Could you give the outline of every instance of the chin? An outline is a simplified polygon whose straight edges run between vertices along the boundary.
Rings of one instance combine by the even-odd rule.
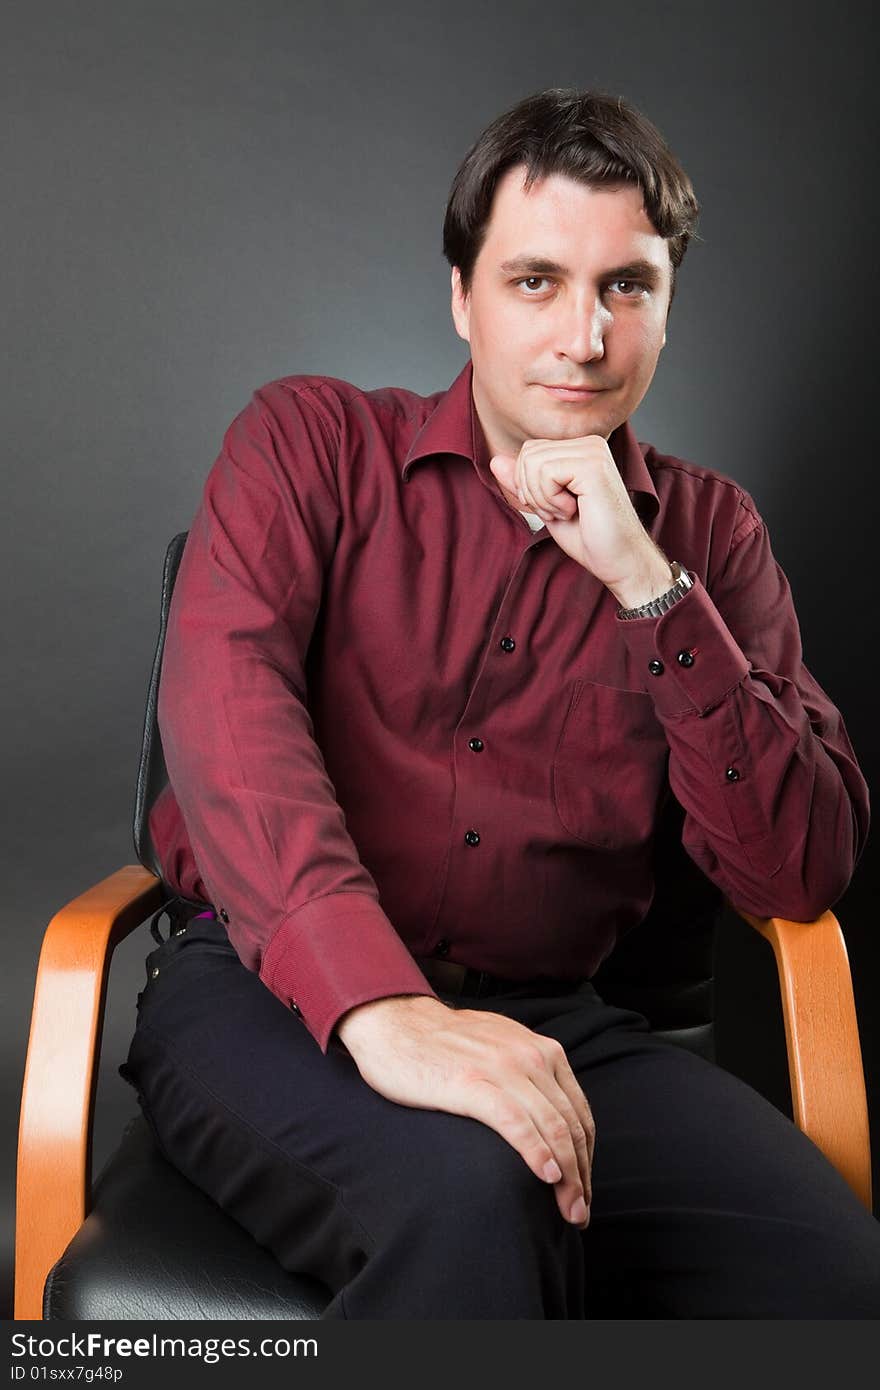
[[[610,431],[607,425],[607,421],[588,408],[570,411],[563,415],[561,412],[550,412],[542,422],[540,432],[531,437],[562,440],[579,438],[592,435],[601,435],[605,438]]]

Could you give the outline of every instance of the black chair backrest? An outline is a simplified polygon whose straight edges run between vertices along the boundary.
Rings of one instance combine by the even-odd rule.
[[[152,808],[169,779],[165,763],[157,717],[157,703],[162,660],[172,593],[188,533],[184,531],[174,536],[167,548],[163,570],[159,632],[150,677],[143,731],[142,746],[136,785],[133,831],[135,852],[140,863],[161,879],[163,875],[149,827],[149,816]]]
[[[714,991],[713,968],[714,939],[722,908],[722,896],[685,853],[681,836],[684,811],[670,794],[656,835],[654,865],[656,889],[651,908],[642,923],[624,936],[592,980],[605,1001],[645,1014],[657,1033],[709,1059],[714,1059]],[[134,809],[134,844],[138,860],[161,880],[163,873],[149,831],[149,812],[168,781],[157,718],[157,702],[163,650],[172,593],[188,532],[175,534],[167,549],[163,571],[159,634],[150,679]]]

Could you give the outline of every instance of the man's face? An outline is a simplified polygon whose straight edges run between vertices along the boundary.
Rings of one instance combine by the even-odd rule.
[[[672,274],[667,243],[655,230],[644,209],[641,190],[633,185],[593,188],[561,175],[550,175],[523,192],[524,165],[509,169],[498,184],[485,239],[474,266],[470,295],[464,296],[457,267],[452,270],[452,311],[457,333],[471,345],[474,403],[491,452],[517,454],[525,439],[566,439],[595,434],[606,438],[631,415],[648,391],[664,341]],[[552,388],[591,388],[576,395]]]

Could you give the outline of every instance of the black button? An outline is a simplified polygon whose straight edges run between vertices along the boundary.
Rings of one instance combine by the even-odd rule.
[[[662,661],[658,659],[652,659],[648,664],[648,668],[650,673],[655,676],[658,676],[664,672],[664,665]]]
[[[219,915],[224,924],[228,924],[229,918],[227,911],[222,906],[219,910]]]
[[[471,750],[475,752],[481,752],[484,748],[483,740],[478,737],[470,738],[468,745]]]
[[[695,658],[692,652],[686,649],[684,649],[677,654],[677,662],[683,667],[688,668],[693,666]]]
[[[516,645],[515,641],[512,637],[506,636],[500,640],[500,645],[503,651],[509,653],[514,651]]]
[[[477,846],[480,842],[480,836],[478,832],[474,830],[468,830],[465,835],[465,842],[470,846]]]
[[[737,782],[740,778],[740,772],[734,767],[730,767],[726,769],[725,776],[729,782]]]
[[[295,1001],[291,999],[290,1004],[290,1008],[293,1013],[298,1016],[301,1016],[301,1011],[299,1007]]]
[[[450,943],[448,939],[443,938],[436,944],[435,953],[437,956],[444,957],[448,955],[450,948]]]

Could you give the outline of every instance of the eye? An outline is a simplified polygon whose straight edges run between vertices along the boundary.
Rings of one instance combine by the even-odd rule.
[[[530,275],[515,282],[517,286],[526,286],[545,283],[548,284],[552,283],[547,276]],[[535,297],[534,294],[527,291],[527,297]]]
[[[647,292],[648,286],[643,282],[632,279],[619,279],[611,282],[612,287],[619,289],[623,286],[628,288],[620,291],[623,297],[632,298],[638,297],[639,293],[643,293]]]

